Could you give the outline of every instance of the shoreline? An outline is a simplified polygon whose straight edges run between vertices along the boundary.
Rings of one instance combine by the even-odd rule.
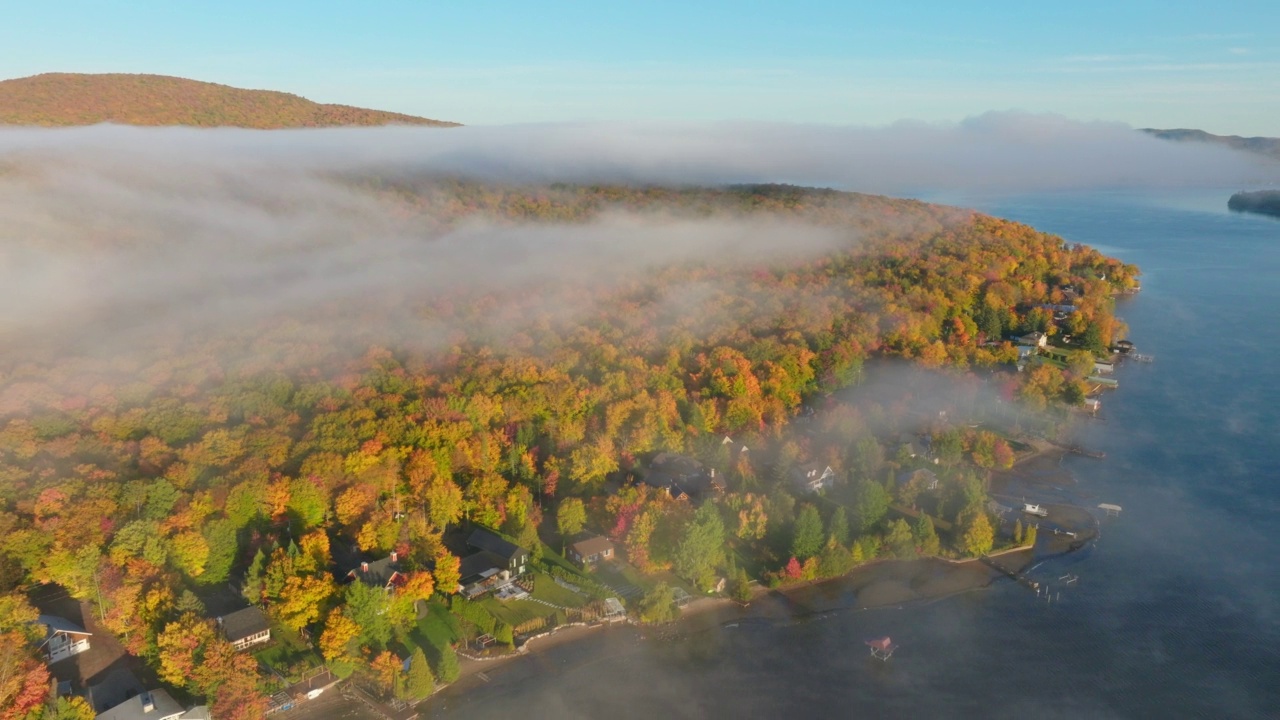
[[[838,612],[856,612],[926,605],[989,587],[994,583],[1009,579],[1009,575],[975,558],[955,559],[938,556],[904,559],[878,559],[857,567],[844,575],[776,588],[755,585],[751,601],[743,604],[724,596],[695,597],[672,623],[655,626],[639,624],[633,621],[570,625],[527,639],[515,652],[490,658],[475,658],[459,655],[461,665],[458,679],[429,696],[418,706],[424,709],[437,702],[458,701],[491,681],[485,672],[524,659],[536,661],[553,650],[609,632],[630,633],[635,642],[669,642],[747,622],[796,623]],[[1070,480],[1070,473],[1059,466],[1068,452],[1050,442],[1031,438],[1027,441],[1034,449],[1018,458],[1010,469],[992,472],[990,487],[994,493],[1020,486],[1027,490]],[[1011,547],[996,552],[988,557],[1015,558],[1013,562],[1002,561],[999,565],[1016,574],[1033,565],[1037,558],[1036,547]],[[1051,556],[1062,553],[1050,535],[1037,544]]]

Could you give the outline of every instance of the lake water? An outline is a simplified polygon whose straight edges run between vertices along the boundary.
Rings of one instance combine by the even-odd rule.
[[[633,630],[611,631],[493,669],[488,683],[464,693],[444,693],[422,707],[428,717],[957,717],[1006,718],[1280,717],[1280,540],[1280,221],[1227,213],[1228,190],[1209,191],[1082,193],[1010,198],[929,198],[981,208],[1102,249],[1144,269],[1143,292],[1119,308],[1142,352],[1158,357],[1153,365],[1128,364],[1117,370],[1120,391],[1105,398],[1102,422],[1089,424],[1084,444],[1107,452],[1106,461],[1068,458],[1081,492],[1124,508],[1121,518],[1104,521],[1098,543],[1078,553],[1047,559],[1032,574],[1062,593],[1053,605],[1009,581],[920,607],[837,613],[800,622],[715,626],[678,641],[640,640]],[[901,647],[888,663],[869,660],[862,639],[889,634]],[[1077,574],[1079,582],[1064,587],[1057,578]]]

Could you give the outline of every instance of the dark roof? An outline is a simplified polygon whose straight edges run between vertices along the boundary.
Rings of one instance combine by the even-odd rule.
[[[923,475],[928,482],[934,482],[938,480],[936,473],[929,469],[925,468],[911,470],[906,470],[899,473],[897,480],[897,485],[904,485],[912,481],[918,475]]]
[[[494,533],[484,528],[477,528],[471,535],[467,542],[468,546],[494,554],[503,560],[504,564],[517,557],[529,555],[529,551],[522,548],[506,540]]]
[[[257,607],[251,606],[226,615],[220,618],[220,624],[227,640],[233,642],[249,637],[269,629],[269,622],[266,615]]]
[[[501,570],[506,569],[506,562],[492,553],[485,551],[479,551],[461,559],[459,569],[459,580],[464,584],[478,577],[483,573],[489,570]]]
[[[389,556],[385,558],[367,563],[367,571],[363,566],[357,566],[348,573],[348,577],[353,577],[368,585],[379,587],[386,587],[392,580],[394,575],[400,571],[400,563]]]
[[[665,473],[677,477],[696,475],[705,472],[705,466],[696,459],[683,455],[663,452],[654,457],[650,463],[650,468],[654,471]]]
[[[604,552],[606,550],[611,550],[614,546],[612,542],[606,538],[599,536],[594,536],[572,544],[571,547],[580,557],[587,557]]]
[[[75,634],[92,635],[88,631],[80,627],[68,620],[59,616],[45,615],[39,615],[37,621],[40,625],[45,625],[47,629],[47,635],[51,635],[58,632],[62,632]]]

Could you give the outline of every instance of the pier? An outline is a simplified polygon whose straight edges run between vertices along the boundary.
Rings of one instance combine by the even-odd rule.
[[[1021,572],[1012,570],[1001,565],[992,558],[988,556],[981,556],[979,561],[997,571],[1012,579],[1019,584],[1031,590],[1040,591],[1040,583],[1032,580]]]

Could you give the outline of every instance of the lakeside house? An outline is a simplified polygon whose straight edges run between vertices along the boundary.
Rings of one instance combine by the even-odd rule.
[[[224,637],[238,651],[244,650],[254,645],[270,641],[270,628],[269,621],[265,613],[259,607],[251,606],[217,618],[217,623]]]
[[[599,536],[595,536],[576,542],[569,546],[569,553],[570,559],[584,569],[591,569],[601,562],[613,560],[615,549],[614,544],[606,538]]]
[[[51,664],[89,650],[91,633],[64,618],[50,615],[40,615],[36,622],[45,627],[45,638],[41,646],[47,663]]]
[[[1047,347],[1048,339],[1048,335],[1042,332],[1035,331],[1016,338],[1016,344],[1030,347],[1043,349]]]
[[[489,553],[500,561],[502,568],[510,572],[514,578],[524,574],[530,555],[529,551],[510,542],[490,530],[483,528],[476,528],[466,541],[468,546],[480,552]]]
[[[933,471],[926,468],[904,471],[898,474],[896,481],[898,486],[903,486],[914,483],[921,491],[933,491],[938,489],[939,485],[939,479]]]
[[[372,562],[361,562],[359,566],[349,571],[346,576],[347,582],[358,581],[370,586],[382,588],[389,592],[404,579],[397,552],[392,551],[388,557]]]
[[[141,693],[95,716],[95,720],[211,720],[211,716],[207,707],[200,705],[187,710],[162,689],[156,689]]]
[[[792,471],[791,478],[793,484],[802,491],[810,493],[816,493],[834,486],[836,474],[830,465],[823,466],[815,463],[810,463],[796,468]]]
[[[908,432],[901,432],[897,438],[898,452],[905,455],[910,458],[915,458],[922,455],[923,451],[920,447],[917,441],[916,436]]]
[[[490,592],[500,592],[505,588],[512,586],[514,579],[525,573],[530,555],[529,551],[510,542],[493,532],[484,528],[476,528],[468,539],[467,544],[475,552],[461,559],[459,571],[462,596],[472,599]]]
[[[726,488],[723,478],[718,477],[714,469],[709,469],[696,459],[674,453],[665,452],[657,454],[649,464],[649,469],[640,477],[640,482],[666,492],[675,499],[701,500],[712,495],[723,492]]]

